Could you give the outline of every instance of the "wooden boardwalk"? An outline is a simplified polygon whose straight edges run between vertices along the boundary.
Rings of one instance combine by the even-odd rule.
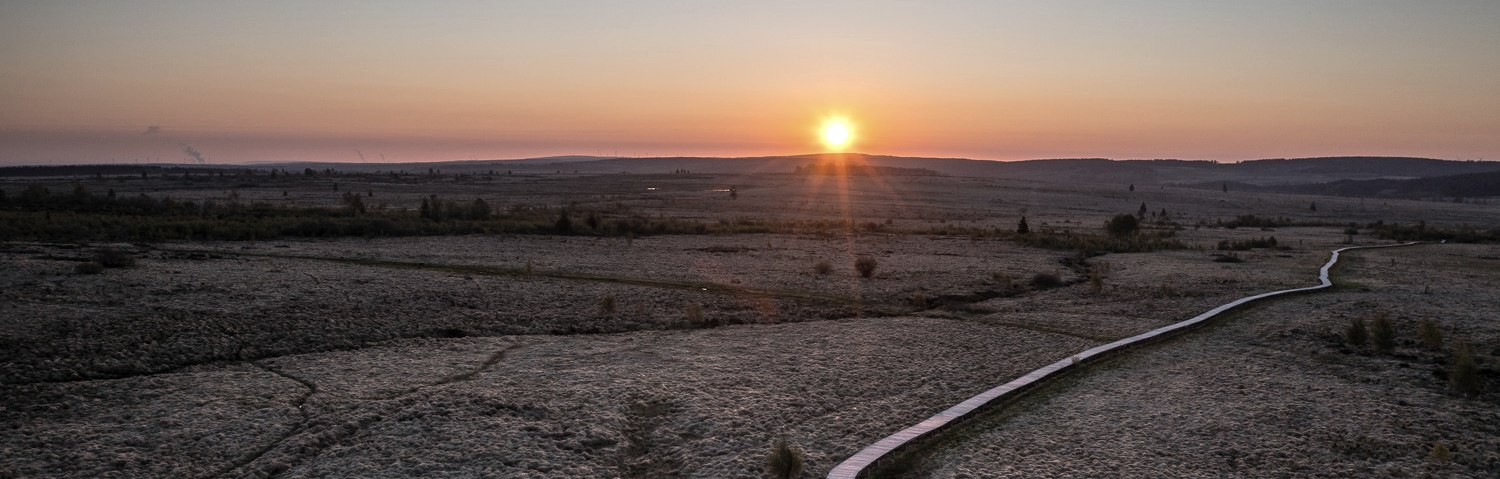
[[[929,438],[944,429],[984,408],[1032,387],[1047,379],[1104,355],[1134,345],[1165,338],[1201,324],[1224,312],[1248,303],[1274,296],[1325,289],[1332,286],[1329,270],[1337,263],[1341,252],[1348,250],[1405,246],[1421,243],[1411,242],[1400,244],[1341,248],[1333,251],[1328,261],[1320,269],[1318,285],[1277,291],[1248,296],[1217,307],[1187,320],[1109,343],[1091,348],[1033,371],[1023,376],[974,396],[927,419],[871,444],[833,468],[826,477],[830,479],[854,479],[866,476],[873,465],[896,457],[895,452],[919,439]]]

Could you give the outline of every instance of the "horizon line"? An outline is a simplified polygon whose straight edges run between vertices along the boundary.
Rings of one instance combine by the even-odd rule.
[[[668,155],[654,156],[623,156],[568,154],[513,158],[421,160],[413,161],[360,162],[328,160],[258,161],[238,163],[142,162],[58,163],[32,163],[0,164],[0,168],[25,167],[104,166],[161,166],[184,167],[265,167],[279,165],[315,164],[350,165],[385,165],[504,162],[513,162],[562,158],[585,158],[592,159],[579,162],[630,159],[721,159],[726,160],[810,157],[825,155],[849,155],[906,159],[973,161],[1004,163],[1043,161],[1064,161],[1097,160],[1116,162],[1147,161],[1172,161],[1223,164],[1235,164],[1260,161],[1358,158],[1381,159],[1414,159],[1459,162],[1496,162],[1500,159],[1463,159],[1420,156],[1386,155],[1345,155],[1293,157],[1269,157],[1228,160],[1178,158],[1136,158],[1078,157],[1034,158],[1008,160],[959,157],[893,155],[859,152],[815,152],[807,153],[776,155],[723,156]]]

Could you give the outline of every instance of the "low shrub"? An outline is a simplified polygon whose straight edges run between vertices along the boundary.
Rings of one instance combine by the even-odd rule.
[[[1396,340],[1396,333],[1394,327],[1386,314],[1382,313],[1376,316],[1373,322],[1370,330],[1372,343],[1377,352],[1388,353],[1394,349]]]
[[[875,258],[868,256],[860,256],[856,258],[854,266],[860,277],[867,278],[872,278],[878,264]]]
[[[1454,346],[1452,366],[1449,374],[1450,388],[1454,392],[1465,395],[1473,395],[1478,393],[1481,389],[1479,370],[1477,363],[1467,344],[1460,342]]]
[[[1233,253],[1221,255],[1216,255],[1213,261],[1220,263],[1243,263],[1244,261],[1242,258]]]
[[[1013,277],[1011,274],[1004,272],[996,272],[992,274],[992,279],[999,285],[1001,290],[1012,290],[1017,288]]]
[[[1049,289],[1063,286],[1063,282],[1059,275],[1054,273],[1036,273],[1031,279],[1030,283],[1033,288],[1040,290]]]
[[[813,269],[814,273],[818,275],[827,275],[833,273],[833,267],[828,261],[824,260],[820,260],[814,264]]]
[[[1435,442],[1431,450],[1428,457],[1431,462],[1440,466],[1446,466],[1452,461],[1453,455],[1450,449],[1444,444],[1440,442]]]
[[[136,258],[131,254],[119,249],[113,248],[104,248],[95,252],[93,262],[97,263],[107,268],[115,268],[132,267],[136,265]]]
[[[1217,245],[1217,250],[1228,251],[1245,251],[1258,248],[1268,248],[1273,249],[1278,247],[1278,240],[1273,236],[1269,236],[1264,238],[1255,238],[1244,240],[1238,240],[1234,241],[1228,240],[1221,240]]]
[[[1116,237],[1128,237],[1134,235],[1139,229],[1139,220],[1135,215],[1125,214],[1120,214],[1113,217],[1106,222],[1105,229],[1109,235]]]
[[[1346,328],[1344,336],[1347,343],[1357,348],[1362,347],[1367,343],[1369,334],[1364,321],[1362,318],[1354,318]]]
[[[702,306],[696,303],[689,303],[684,308],[684,316],[687,322],[694,326],[702,327],[709,326],[703,310]]]
[[[766,460],[767,473],[772,477],[779,479],[790,479],[802,477],[805,466],[804,454],[783,439],[776,442]]]
[[[1419,342],[1423,347],[1431,349],[1439,349],[1443,346],[1444,340],[1442,333],[1438,328],[1435,322],[1429,318],[1425,318],[1418,323],[1418,336]]]
[[[928,304],[928,300],[924,293],[920,292],[913,292],[910,298],[910,302],[911,306],[919,308],[925,308]]]
[[[92,261],[87,262],[83,262],[76,265],[74,269],[75,273],[82,274],[98,274],[103,273],[105,268],[102,264]]]
[[[613,315],[617,313],[618,309],[615,296],[611,295],[607,295],[600,301],[600,310],[603,315]]]

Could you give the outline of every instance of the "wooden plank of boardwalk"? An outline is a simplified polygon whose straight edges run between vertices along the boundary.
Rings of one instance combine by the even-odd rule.
[[[855,479],[867,473],[872,465],[915,440],[932,435],[944,427],[1008,396],[1101,355],[1119,350],[1128,346],[1165,337],[1200,324],[1224,312],[1247,303],[1274,296],[1324,289],[1332,286],[1330,270],[1337,262],[1341,252],[1349,250],[1379,248],[1414,245],[1419,241],[1400,244],[1341,248],[1333,251],[1328,261],[1320,269],[1318,285],[1270,292],[1245,297],[1217,307],[1187,320],[1092,348],[1035,370],[1011,381],[978,394],[923,421],[884,438],[864,448],[832,469],[826,477],[830,479]]]

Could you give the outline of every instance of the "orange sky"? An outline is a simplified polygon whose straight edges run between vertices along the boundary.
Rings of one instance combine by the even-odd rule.
[[[1315,2],[1058,1],[1054,2],[615,2],[447,2],[438,6],[388,2],[9,2],[0,8],[0,163],[187,161],[181,145],[191,145],[217,163],[301,160],[346,161],[415,161],[578,154],[741,156],[817,152],[816,126],[829,114],[847,115],[859,128],[855,150],[869,153],[1007,159],[1074,157],[1240,159],[1348,154],[1409,155],[1467,159],[1500,158],[1500,1],[1404,2],[1367,0]]]

